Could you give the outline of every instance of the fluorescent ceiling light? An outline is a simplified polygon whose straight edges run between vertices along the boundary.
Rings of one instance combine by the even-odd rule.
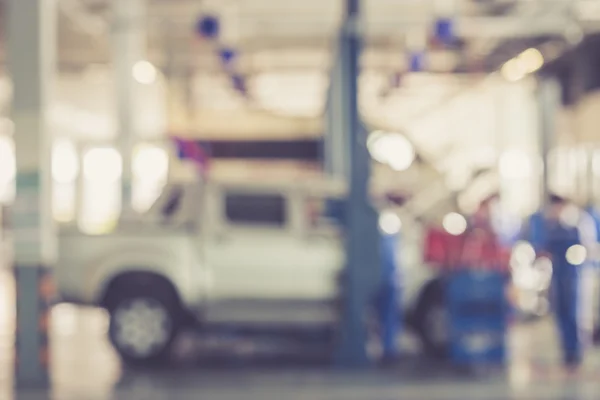
[[[326,91],[328,84],[328,78],[325,73],[318,71],[304,71],[300,72],[263,73],[256,76],[251,80],[251,96],[263,109],[291,117],[316,117],[321,114],[325,106]]]
[[[534,48],[530,48],[522,52],[518,57],[518,59],[524,69],[527,73],[532,73],[540,69],[544,64],[544,58],[541,52]]]
[[[140,83],[148,85],[153,83],[156,81],[158,74],[156,67],[151,63],[147,61],[139,61],[134,65],[132,73],[135,80]]]
[[[443,226],[446,231],[450,234],[454,236],[460,235],[466,231],[467,225],[467,221],[463,215],[453,212],[446,215],[443,220]]]
[[[501,73],[504,78],[509,81],[514,82],[518,81],[522,79],[526,76],[527,72],[526,68],[521,61],[517,58],[513,58],[504,64],[501,69]]]
[[[415,158],[415,151],[411,143],[403,135],[396,133],[388,133],[377,131],[371,134],[367,141],[367,145],[372,158],[381,163],[389,165],[394,171],[405,171],[411,166]]]

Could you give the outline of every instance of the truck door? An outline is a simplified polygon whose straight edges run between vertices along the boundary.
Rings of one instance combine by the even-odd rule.
[[[308,261],[313,264],[316,256],[309,251],[310,244],[295,231],[292,222],[292,213],[289,197],[277,191],[270,192],[234,189],[222,191],[221,226],[211,234],[205,250],[213,276],[213,296],[215,301],[207,313],[207,319],[214,320],[260,323],[310,322],[320,317],[313,312],[323,310],[322,297],[318,292],[323,285],[314,280],[322,280],[323,275],[313,273],[319,265],[304,265]]]

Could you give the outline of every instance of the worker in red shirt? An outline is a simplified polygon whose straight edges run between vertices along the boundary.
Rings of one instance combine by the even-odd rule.
[[[492,205],[498,198],[494,196],[482,201],[476,212],[472,216],[467,229],[463,235],[463,241],[462,252],[460,261],[461,267],[466,268],[493,270],[497,270],[503,272],[509,272],[509,267],[510,249],[506,248],[502,244],[499,235],[496,233],[492,224]]]
[[[502,245],[500,238],[496,233],[492,225],[492,205],[496,198],[490,197],[482,202],[475,213],[471,217],[466,231],[459,235],[455,235],[433,228],[428,231],[425,248],[425,257],[426,261],[433,263],[441,269],[446,270],[465,269],[463,268],[474,269],[498,270],[508,272],[509,266],[510,250]]]

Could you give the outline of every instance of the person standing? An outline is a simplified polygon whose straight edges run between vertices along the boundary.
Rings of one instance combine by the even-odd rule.
[[[493,205],[497,200],[497,196],[491,196],[481,202],[477,210],[471,217],[469,221],[469,225],[464,235],[464,240],[461,258],[461,265],[476,269],[481,269],[508,274],[510,253],[508,247],[503,244],[500,237],[493,224],[492,211]]]
[[[600,212],[596,207],[592,206],[588,206],[585,211],[591,216],[594,221],[596,230],[596,239],[600,241]],[[600,345],[600,315],[596,315],[594,328],[593,329],[593,341],[595,345]],[[596,271],[596,280],[597,278],[597,271],[600,266],[600,260],[597,253],[595,258],[591,260],[592,265]],[[600,305],[596,304],[596,312],[600,311]]]
[[[581,364],[583,355],[582,342],[581,309],[582,305],[581,292],[581,281],[582,269],[596,246],[596,232],[594,220],[586,213],[563,197],[552,195],[546,210],[535,214],[531,217],[530,224],[532,243],[539,257],[548,257],[552,262],[553,268],[551,290],[551,299],[560,337],[564,365],[571,370],[575,369]]]

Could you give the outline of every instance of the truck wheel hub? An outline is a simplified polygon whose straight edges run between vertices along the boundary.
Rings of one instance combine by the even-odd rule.
[[[168,312],[162,304],[155,300],[147,298],[141,298],[125,303],[118,307],[114,314],[115,340],[118,346],[131,355],[139,357],[148,357],[161,350],[168,341],[172,325]]]

